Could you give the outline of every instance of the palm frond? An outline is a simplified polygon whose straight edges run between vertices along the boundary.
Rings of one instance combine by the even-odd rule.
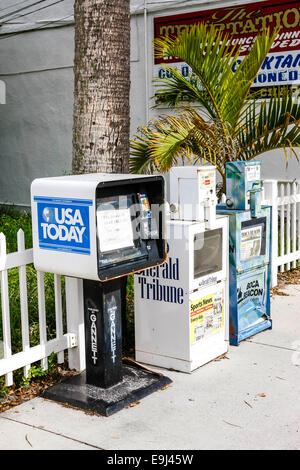
[[[248,54],[241,62],[237,68],[235,73],[225,95],[225,99],[223,100],[222,113],[223,116],[226,121],[232,123],[232,129],[234,130],[238,123],[240,115],[246,102],[249,98],[249,92],[255,78],[256,77],[275,38],[278,33],[279,29],[275,28],[272,33],[267,29],[257,36]]]
[[[248,101],[240,117],[240,122],[236,134],[240,144],[239,154],[239,158],[250,159],[261,153],[274,149],[280,148],[289,149],[291,155],[297,156],[292,147],[300,147],[300,101],[296,99],[292,91],[287,87],[282,87],[274,90],[272,95],[269,100],[261,101],[258,97]]]
[[[182,32],[175,38],[158,38],[154,40],[155,54],[158,58],[173,56],[178,57],[188,64],[199,79],[208,94],[216,115],[220,122],[224,120],[220,111],[224,97],[224,89],[228,87],[234,75],[234,73],[230,64],[237,61],[240,50],[237,46],[231,47],[228,40],[230,35],[225,35],[211,25],[209,28],[204,24],[195,24],[190,29]]]
[[[194,108],[187,106],[175,116],[165,115],[156,120],[153,120],[148,127],[140,129],[140,134],[136,136],[131,145],[133,151],[130,163],[131,172],[144,172],[152,168],[162,172],[166,172],[180,160],[183,161],[186,159],[191,163],[206,161],[216,166],[223,175],[225,162],[236,154],[236,143],[234,143],[229,133],[224,133],[223,125],[217,120],[207,122]]]
[[[234,129],[238,122],[239,116],[245,102],[251,86],[260,69],[263,62],[278,32],[277,28],[271,33],[267,30],[257,37],[247,56],[237,65],[241,49],[237,46],[231,46],[228,36],[218,30],[211,25],[208,27],[204,24],[195,24],[191,29],[183,31],[175,38],[157,38],[154,42],[156,56],[160,58],[171,56],[178,57],[189,65],[201,84],[195,87],[194,98],[208,111],[213,118],[228,124]],[[179,79],[179,72],[174,72],[174,79],[165,80],[165,84],[159,93],[160,97],[169,95],[176,104],[185,91],[189,97],[191,93],[189,79]],[[234,72],[232,66],[236,65]],[[176,88],[178,93],[176,100]]]
[[[130,142],[131,154],[129,165],[131,173],[150,173],[156,171],[166,172],[180,156],[180,148],[184,143],[187,133],[185,129],[170,116],[167,116],[167,120],[164,116],[159,119],[151,121],[148,126],[139,128],[138,132]]]
[[[193,73],[186,77],[185,77],[176,69],[172,67],[167,67],[169,78],[159,79],[154,79],[155,91],[155,95],[156,103],[154,107],[164,104],[170,107],[175,107],[187,102],[191,103],[200,104],[202,108],[210,118],[217,119],[217,115],[214,103],[211,98],[205,87],[203,87],[195,74]]]

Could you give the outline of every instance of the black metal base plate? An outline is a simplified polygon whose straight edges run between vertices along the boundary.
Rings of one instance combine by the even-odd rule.
[[[111,387],[106,389],[87,384],[85,371],[47,389],[41,394],[45,398],[106,416],[110,416],[114,413],[152,393],[172,383],[172,380],[167,377],[148,370],[138,365],[129,365],[123,364],[123,380],[119,383]]]

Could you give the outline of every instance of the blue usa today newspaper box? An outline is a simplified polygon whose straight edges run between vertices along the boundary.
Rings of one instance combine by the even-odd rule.
[[[44,178],[34,180],[31,187],[34,261],[36,269],[49,272],[87,279],[105,281],[163,263],[166,256],[166,249],[164,237],[164,180],[162,176],[148,176],[108,174],[88,174],[68,176]]]
[[[38,270],[83,279],[83,303],[85,331],[86,371],[45,391],[46,398],[98,412],[108,416],[134,401],[170,383],[170,379],[131,364],[124,365],[122,358],[122,331],[126,324],[126,275],[162,264],[166,258],[165,221],[165,185],[163,176],[149,176],[110,174],[89,174],[35,179],[31,185],[34,266]],[[116,393],[106,393],[113,386]]]

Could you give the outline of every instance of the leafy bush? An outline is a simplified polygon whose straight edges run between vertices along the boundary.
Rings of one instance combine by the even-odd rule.
[[[20,228],[24,231],[26,248],[32,248],[32,235],[31,216],[27,212],[22,213],[12,210],[2,209],[0,211],[0,232],[3,232],[6,237],[7,249],[8,253],[17,251],[17,233]],[[18,267],[8,270],[9,296],[11,333],[12,352],[15,353],[22,350],[21,317],[20,310],[19,273]],[[28,311],[30,342],[31,347],[40,344],[39,325],[37,279],[36,271],[32,263],[26,266]],[[47,335],[48,339],[54,338],[56,334],[55,303],[54,290],[54,275],[46,272],[44,276],[45,290],[45,297],[47,328]],[[41,372],[39,365],[33,365],[30,374],[30,379],[36,378],[41,374],[45,375],[45,371]],[[16,386],[24,383],[23,370],[14,372],[14,379]],[[0,378],[0,396],[7,393],[7,389],[4,385],[4,377]],[[2,311],[0,311],[0,341],[3,337],[2,320]],[[64,295],[64,278],[62,278],[62,292]]]
[[[8,271],[9,291],[9,296],[11,328],[12,349],[14,353],[22,350],[21,324],[20,307],[19,280],[19,272],[17,267]],[[40,344],[39,331],[38,300],[37,281],[36,271],[33,265],[31,264],[26,266],[27,282],[28,315],[30,328],[30,344],[33,346]],[[47,323],[47,334],[49,340],[55,337],[56,330],[55,311],[54,284],[54,275],[50,273],[45,273],[44,277],[45,291],[45,299]],[[2,322],[0,325],[0,339],[2,336]],[[64,279],[62,279],[62,292],[64,292]]]
[[[126,330],[123,334],[124,341],[125,345],[125,349],[124,353],[129,355],[133,352],[135,343],[134,317],[134,279],[133,275],[129,275],[127,279],[127,283],[126,306]]]
[[[31,215],[26,212],[21,213],[16,211],[12,209],[0,208],[0,233],[2,232],[6,237],[7,249],[7,253],[13,252],[17,251],[17,234],[20,228],[24,231],[25,241],[25,248],[32,248],[32,236]]]

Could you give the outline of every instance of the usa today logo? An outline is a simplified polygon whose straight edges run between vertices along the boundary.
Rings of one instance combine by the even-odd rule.
[[[43,210],[42,217],[46,221],[41,223],[43,231],[43,238],[45,239],[50,238],[51,240],[70,241],[74,240],[77,243],[82,243],[83,239],[83,235],[86,230],[86,226],[84,224],[80,209],[65,208],[53,207],[55,208],[45,207]]]
[[[39,246],[41,249],[65,251],[66,252],[76,252],[82,254],[90,254],[90,238],[89,215],[89,208],[92,204],[92,200],[69,200],[57,198],[52,198],[34,197],[37,204]]]

